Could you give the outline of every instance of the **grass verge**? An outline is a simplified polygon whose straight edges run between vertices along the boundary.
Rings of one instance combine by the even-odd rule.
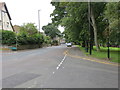
[[[107,47],[100,47],[100,51],[98,51],[100,52],[96,51],[96,47],[94,46],[93,48],[91,57],[93,57],[104,60],[107,60]],[[110,60],[111,62],[115,62],[120,63],[119,56],[120,52],[120,48],[112,47],[110,47]],[[86,49],[82,47],[78,45],[77,45],[80,49],[80,50],[84,52],[85,54],[90,56],[89,53],[88,53],[84,50]]]

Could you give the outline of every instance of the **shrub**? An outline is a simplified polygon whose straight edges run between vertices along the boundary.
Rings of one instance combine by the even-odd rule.
[[[58,41],[57,40],[53,40],[52,43],[52,45],[56,45],[54,46],[58,45]]]
[[[17,36],[17,43],[20,45],[27,45],[28,44],[27,40],[28,36],[27,33],[23,32],[21,34],[20,32]]]
[[[44,36],[44,43],[47,44],[51,44],[51,40],[49,36]]]
[[[23,45],[36,44],[42,44],[44,41],[43,35],[39,34],[29,35],[26,33],[22,33],[18,35],[18,40],[17,41],[19,45]]]
[[[32,43],[38,44],[42,44],[44,42],[44,38],[42,34],[37,34],[39,33],[35,34],[36,35],[32,36],[34,38],[34,42]]]
[[[1,30],[0,32],[2,33],[0,35],[2,35],[2,40],[1,38],[2,42],[0,43],[7,45],[13,45],[17,43],[19,45],[26,45],[37,44],[41,46],[42,46],[43,42],[45,42],[45,40],[43,39],[45,39],[43,35],[42,34],[38,34],[38,33],[33,35],[29,35],[29,34],[25,32],[20,32],[17,36],[14,32],[10,31],[3,31]],[[48,37],[47,40],[46,38],[47,42],[49,41]]]
[[[0,31],[2,34],[2,44],[11,45],[16,43],[16,34],[14,32],[5,30],[1,30],[3,31]]]

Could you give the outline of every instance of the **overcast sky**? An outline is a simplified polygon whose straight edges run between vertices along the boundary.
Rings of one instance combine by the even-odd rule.
[[[54,9],[54,7],[50,4],[51,0],[0,0],[1,1],[6,3],[7,7],[12,19],[12,24],[15,25],[23,25],[23,23],[27,23],[32,22],[30,23],[35,23],[36,26],[38,26],[38,10],[42,10],[40,12],[40,26],[42,29],[42,26],[46,25],[50,22],[52,22],[50,16],[51,12],[52,13]],[[61,29],[62,32],[63,30],[62,28],[58,28]]]

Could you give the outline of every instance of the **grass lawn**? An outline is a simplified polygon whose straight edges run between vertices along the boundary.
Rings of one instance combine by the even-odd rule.
[[[0,48],[1,52],[3,50],[9,50],[11,49],[5,48]]]
[[[106,60],[104,59],[107,59],[107,47],[100,47],[100,51],[98,52],[96,51],[96,47],[94,46],[92,51],[92,55],[90,56],[97,58]],[[120,61],[118,57],[120,53],[120,48],[112,47],[110,47],[110,59],[111,57],[110,61],[120,63]],[[86,55],[90,54],[85,52],[85,48],[84,48],[80,46],[78,46],[80,49],[81,50],[86,54],[88,54]]]

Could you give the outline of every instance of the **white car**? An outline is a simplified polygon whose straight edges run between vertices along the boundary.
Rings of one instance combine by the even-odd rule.
[[[72,45],[72,43],[66,43],[67,47],[71,47]]]

